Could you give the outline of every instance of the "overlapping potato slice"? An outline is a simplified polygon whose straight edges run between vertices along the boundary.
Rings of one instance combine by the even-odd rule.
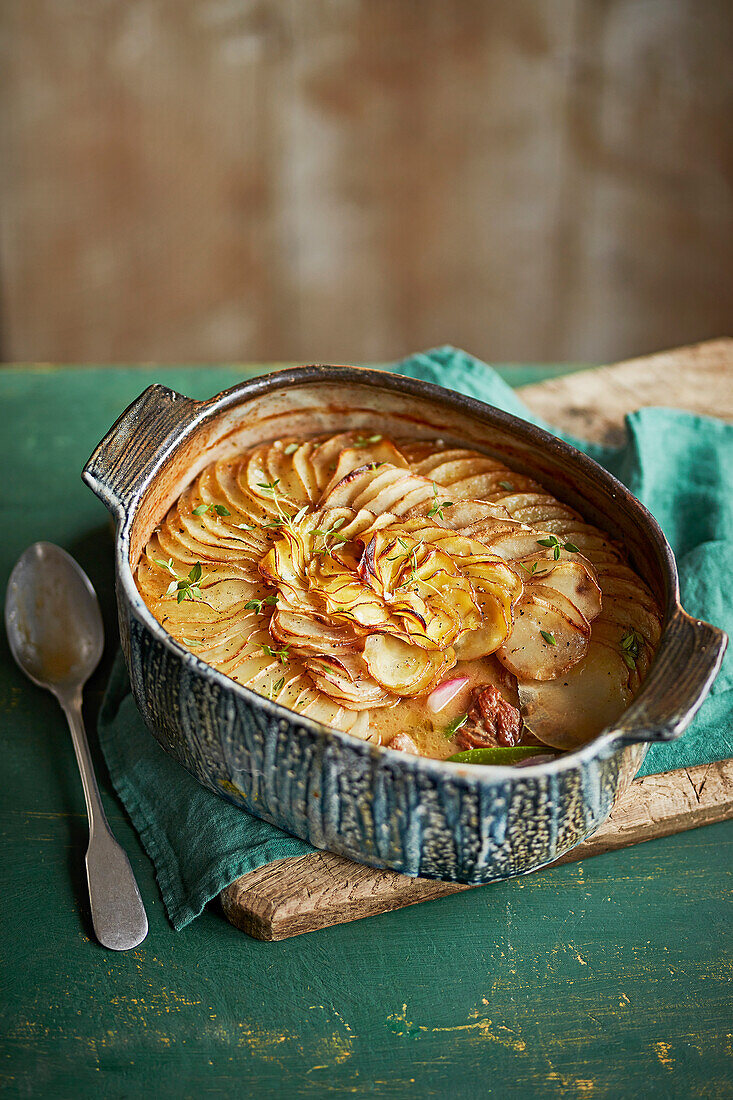
[[[138,586],[149,607],[178,641],[237,681],[301,713],[361,736],[370,736],[370,712],[429,693],[457,662],[477,662],[492,653],[517,678],[520,705],[528,727],[547,743],[567,748],[591,736],[622,711],[647,672],[661,630],[655,599],[625,562],[622,548],[530,478],[483,454],[430,441],[395,442],[376,432],[353,430],[309,439],[290,437],[268,442],[205,468],[169,511],[143,553],[137,571]]]
[[[533,679],[518,679],[518,688],[520,708],[526,727],[543,743],[562,750],[570,750],[581,746],[619,718],[630,702],[632,695],[628,681],[628,671],[618,650],[592,639],[582,662],[578,663],[561,677],[543,682]]]
[[[391,634],[370,634],[366,639],[364,649],[364,660],[371,676],[386,689],[394,694],[408,697],[427,693],[438,683],[443,674],[454,662],[456,653],[451,649],[425,651]]]

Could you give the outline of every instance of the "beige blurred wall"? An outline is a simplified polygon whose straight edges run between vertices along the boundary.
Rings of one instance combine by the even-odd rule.
[[[489,359],[606,361],[733,330],[733,3],[729,0],[39,0],[5,0],[0,4],[1,132],[0,319],[4,360],[115,361],[293,360],[339,362],[381,360],[436,343],[453,342]]]

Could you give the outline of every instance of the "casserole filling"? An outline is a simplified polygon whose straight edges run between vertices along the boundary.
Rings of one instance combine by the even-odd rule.
[[[207,467],[178,499],[147,544],[137,568],[137,587],[152,613],[177,642],[226,675],[298,713],[393,749],[463,762],[520,764],[583,744],[620,716],[641,684],[659,639],[661,615],[649,590],[630,567],[620,546],[529,478],[478,452],[447,447],[441,441],[409,442],[353,431],[329,436],[278,439]]]

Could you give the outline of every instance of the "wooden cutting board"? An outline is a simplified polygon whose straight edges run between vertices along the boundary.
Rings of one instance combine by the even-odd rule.
[[[733,339],[723,339],[577,373],[521,389],[522,398],[537,415],[579,437],[618,444],[624,439],[623,418],[628,412],[650,405],[685,408],[698,413],[733,419]],[[262,940],[277,940],[445,896],[462,890],[481,888],[417,878],[367,867],[329,853],[319,852],[272,863],[238,879],[220,894],[223,911],[231,924]],[[635,780],[609,818],[593,836],[558,861],[569,862],[733,817],[733,759]]]

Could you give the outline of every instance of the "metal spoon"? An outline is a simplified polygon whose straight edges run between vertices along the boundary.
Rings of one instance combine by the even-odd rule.
[[[146,912],[127,856],[113,836],[102,807],[82,718],[82,689],[99,662],[103,648],[103,623],[93,584],[71,556],[54,544],[39,541],[28,548],[17,562],[9,579],[5,605],[5,623],[11,651],[19,667],[34,683],[53,692],[67,717],[83,785],[90,828],[86,865],[93,926],[99,942],[112,950],[128,950],[140,944],[149,932]]]

